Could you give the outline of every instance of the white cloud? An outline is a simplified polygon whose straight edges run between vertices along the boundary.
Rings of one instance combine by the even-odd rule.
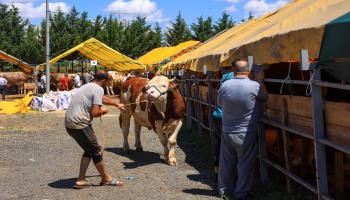
[[[150,0],[132,0],[128,1],[122,0],[115,0],[113,3],[109,4],[105,10],[106,11],[112,13],[118,14],[121,17],[128,20],[138,16],[145,17],[147,21],[152,22],[160,22],[160,23],[164,22],[169,21],[169,19],[164,17],[162,10],[158,9],[157,5],[154,1]]]
[[[272,12],[283,6],[288,3],[288,0],[277,0],[277,1],[273,3],[269,3],[264,0],[249,0],[244,6],[245,14],[247,15],[251,12],[254,17],[258,17],[270,12]]]
[[[224,11],[226,11],[228,13],[232,13],[237,11],[236,7],[234,6],[236,5],[232,5],[230,6],[225,8]]]
[[[43,3],[37,6],[33,5],[36,0],[2,0],[1,2],[5,3],[9,5],[13,5],[18,8],[21,16],[25,18],[32,19],[41,18],[45,17],[46,13],[45,14],[46,9],[46,5],[47,4]],[[52,2],[54,3],[49,3],[49,5],[50,11],[54,12],[58,10],[59,9],[63,12],[68,12],[70,8],[65,2]]]

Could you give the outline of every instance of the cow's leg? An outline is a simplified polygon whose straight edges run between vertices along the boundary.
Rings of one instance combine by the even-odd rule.
[[[108,95],[110,95],[109,88],[108,84],[106,87],[106,91]]]
[[[111,91],[111,94],[114,96],[115,95],[113,89],[114,88],[113,81],[112,82],[109,86]]]
[[[182,120],[178,121],[176,119],[175,123],[177,123],[175,130],[172,128],[171,127],[169,131],[171,131],[169,135],[169,140],[168,138],[169,146],[169,157],[168,164],[173,166],[177,165],[175,150],[176,143],[177,139],[178,132],[179,132],[182,126]]]
[[[135,135],[135,143],[136,151],[141,152],[143,151],[143,147],[142,147],[140,135],[141,133],[141,128],[142,128],[140,124],[135,121],[137,120],[134,120],[134,125],[135,123],[134,127]]]
[[[170,163],[168,162],[169,160],[169,155],[168,140],[165,133],[161,132],[157,132],[157,135],[164,149],[164,158],[166,163]]]
[[[122,111],[120,116],[122,132],[123,132],[123,148],[124,152],[129,152],[129,148],[128,137],[129,133],[130,121],[131,115],[127,113],[124,111]]]

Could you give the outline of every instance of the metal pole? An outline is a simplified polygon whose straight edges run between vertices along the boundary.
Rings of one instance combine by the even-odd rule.
[[[46,93],[49,93],[50,91],[50,62],[49,64],[50,58],[50,45],[49,26],[50,26],[49,19],[49,4],[48,0],[46,0],[46,80],[47,78],[46,85]]]

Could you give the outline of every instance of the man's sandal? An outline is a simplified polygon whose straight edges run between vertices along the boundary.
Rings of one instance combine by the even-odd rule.
[[[92,185],[88,182],[87,182],[83,184],[77,184],[75,183],[73,187],[75,189],[83,189],[91,186]]]
[[[122,182],[117,180],[118,179],[113,178],[111,181],[107,182],[102,182],[101,181],[100,186],[123,186],[123,183]]]

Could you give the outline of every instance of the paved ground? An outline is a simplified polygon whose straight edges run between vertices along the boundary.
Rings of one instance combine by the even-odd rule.
[[[82,149],[68,136],[63,127],[64,112],[60,111],[48,113],[31,112],[26,114],[12,115],[0,115],[0,199],[33,199],[37,200],[86,199],[193,199],[217,199],[211,170],[210,147],[208,143],[208,138],[199,136],[190,130],[184,130],[179,134],[177,151],[178,166],[172,167],[165,164],[162,157],[162,148],[155,134],[142,128],[142,137],[144,152],[140,153],[132,151],[130,155],[124,154],[122,150],[122,133],[117,122],[119,111],[111,108],[111,112],[101,120],[95,120],[93,126],[99,140],[103,142],[102,132],[104,136],[105,158],[108,171],[114,176],[124,181],[125,185],[121,188],[97,186],[100,180],[95,168],[91,165],[88,171],[88,180],[96,186],[80,190],[71,189],[77,176]],[[253,188],[257,199],[311,199],[315,198],[296,191],[292,194],[285,194],[284,180],[282,177],[282,184],[271,183],[262,185],[257,182]],[[132,131],[129,140],[132,146],[134,140]],[[132,176],[135,180],[126,180],[127,176]]]
[[[211,174],[207,166],[199,167],[203,161],[197,158],[198,166],[192,166],[190,156],[196,154],[196,148],[191,153],[179,148],[185,144],[181,135],[179,142],[180,147],[176,148],[178,162],[178,166],[172,167],[165,164],[161,155],[162,148],[156,136],[153,132],[143,129],[142,137],[144,153],[134,152],[126,156],[122,151],[122,134],[117,121],[118,111],[114,110],[102,119],[102,123],[98,119],[92,124],[98,137],[102,142],[102,133],[104,133],[105,141],[105,159],[109,171],[114,176],[124,181],[125,185],[121,188],[96,186],[88,189],[76,190],[71,189],[78,172],[79,162],[82,151],[79,147],[66,133],[63,127],[64,112],[42,113],[34,112],[22,115],[0,116],[0,199],[216,199],[215,194],[210,186],[213,185]],[[100,180],[95,169],[91,164],[88,173],[90,182],[97,185]],[[131,175],[136,179],[128,181],[124,178]],[[130,142],[132,146],[134,139],[134,134],[131,133]],[[191,145],[187,145],[187,150],[192,149]]]

